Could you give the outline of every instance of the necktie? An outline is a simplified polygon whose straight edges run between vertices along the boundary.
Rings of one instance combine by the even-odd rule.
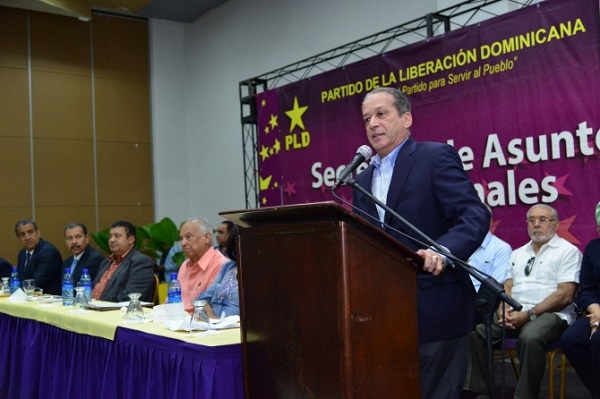
[[[25,268],[26,270],[29,266],[31,255],[31,253],[30,252],[26,252]]]
[[[73,261],[71,265],[71,273],[72,275],[77,265],[78,261],[78,259],[74,257]]]
[[[92,298],[99,300],[104,290],[120,263],[120,260],[119,263],[113,262],[108,269],[102,276],[96,285],[93,289],[92,294]]]

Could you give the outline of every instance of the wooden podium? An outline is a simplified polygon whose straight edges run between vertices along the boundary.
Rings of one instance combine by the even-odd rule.
[[[419,370],[416,304],[416,254],[388,235],[333,202],[225,212],[219,214],[241,226],[238,251],[245,393],[247,398],[419,398]]]

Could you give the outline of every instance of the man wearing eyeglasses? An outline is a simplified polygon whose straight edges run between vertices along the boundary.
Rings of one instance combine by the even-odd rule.
[[[531,207],[527,213],[526,223],[531,241],[511,253],[504,288],[506,293],[523,305],[522,311],[515,311],[507,306],[504,313],[502,303],[497,312],[497,320],[492,326],[492,337],[496,343],[502,336],[502,326],[506,327],[506,337],[518,338],[517,348],[521,371],[514,394],[514,398],[537,398],[544,373],[546,361],[545,346],[558,340],[567,326],[575,320],[573,301],[579,280],[582,254],[576,247],[556,234],[559,221],[557,211],[549,205],[538,204]],[[483,325],[478,325],[476,330],[469,335],[469,365],[465,388],[469,391],[483,393],[488,392],[486,372],[485,329]]]

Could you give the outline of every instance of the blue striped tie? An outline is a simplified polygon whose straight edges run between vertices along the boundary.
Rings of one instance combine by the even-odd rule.
[[[78,262],[78,259],[74,257],[71,267],[71,273],[72,275],[74,271]]]

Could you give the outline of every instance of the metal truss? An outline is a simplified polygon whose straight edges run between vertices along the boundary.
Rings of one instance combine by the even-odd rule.
[[[411,21],[353,42],[288,65],[257,77],[240,82],[240,96],[245,182],[246,209],[260,207],[259,198],[260,192],[259,188],[257,119],[255,98],[258,93],[298,81],[412,44],[422,41],[440,34],[478,23],[486,20],[539,2],[541,0],[470,0]]]
[[[258,207],[260,190],[258,177],[259,173],[258,168],[258,129],[256,105],[255,99],[257,94],[267,90],[267,80],[256,78],[240,82],[239,86],[239,90],[241,114],[242,132],[243,150],[244,180],[246,204],[246,209]]]

